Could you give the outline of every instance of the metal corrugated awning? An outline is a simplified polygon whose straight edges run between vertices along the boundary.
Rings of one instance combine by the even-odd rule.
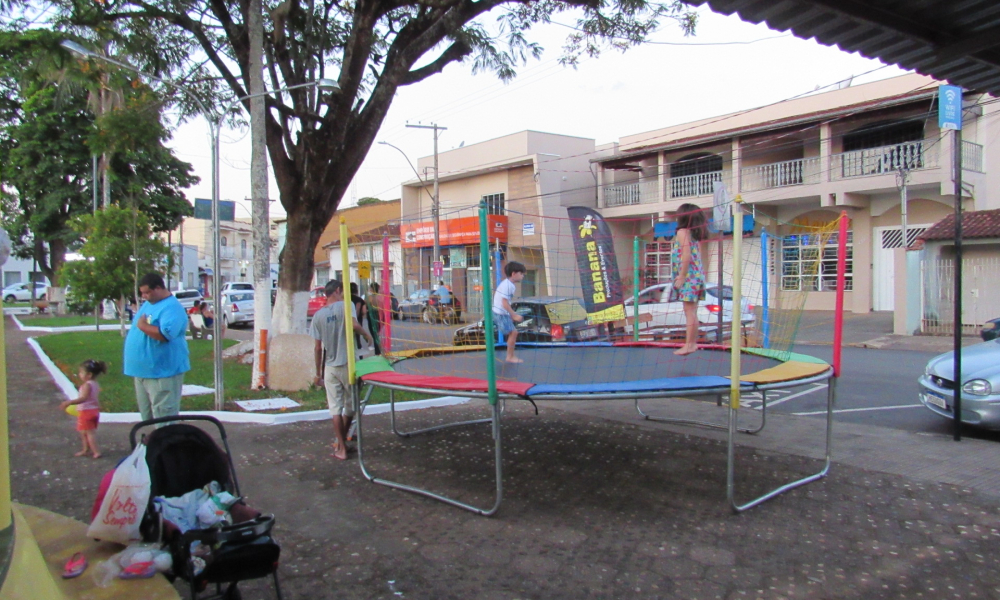
[[[690,5],[706,5],[715,12],[728,15],[735,14],[745,21],[765,24],[772,29],[791,32],[802,39],[815,38],[819,43],[880,60],[973,90],[1000,96],[1000,14],[996,1],[982,0],[865,0],[681,0]]]

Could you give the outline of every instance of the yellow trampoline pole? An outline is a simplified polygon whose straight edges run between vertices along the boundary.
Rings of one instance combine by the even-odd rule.
[[[732,205],[733,215],[733,260],[732,305],[730,326],[731,330],[731,366],[730,377],[731,381],[730,406],[735,411],[740,405],[741,348],[742,344],[741,326],[742,316],[742,233],[743,225],[742,198],[738,195],[734,200]]]
[[[350,294],[350,276],[348,252],[348,231],[345,217],[340,216],[340,246],[342,266],[342,278],[344,298],[345,334],[347,344],[349,385],[356,384],[355,353],[353,322],[353,304]]]

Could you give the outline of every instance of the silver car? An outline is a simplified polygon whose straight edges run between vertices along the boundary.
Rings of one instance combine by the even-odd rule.
[[[962,355],[961,419],[963,423],[988,429],[1000,430],[1000,338],[963,348]],[[931,359],[926,366],[924,374],[919,379],[919,399],[924,406],[941,416],[953,419],[954,385],[954,352],[949,352]]]
[[[222,317],[227,325],[250,323],[254,321],[254,291],[234,291],[229,293],[221,295]]]

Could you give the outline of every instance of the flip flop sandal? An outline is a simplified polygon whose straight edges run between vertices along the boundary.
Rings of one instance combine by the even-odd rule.
[[[87,561],[82,552],[77,552],[65,563],[62,575],[64,579],[76,578],[84,572],[88,565]]]

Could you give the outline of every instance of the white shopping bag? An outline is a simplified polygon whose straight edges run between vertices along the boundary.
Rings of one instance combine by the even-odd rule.
[[[128,458],[118,466],[98,512],[87,531],[87,537],[126,544],[133,540],[140,539],[140,523],[148,503],[150,492],[150,477],[146,459],[146,446],[140,442]]]

